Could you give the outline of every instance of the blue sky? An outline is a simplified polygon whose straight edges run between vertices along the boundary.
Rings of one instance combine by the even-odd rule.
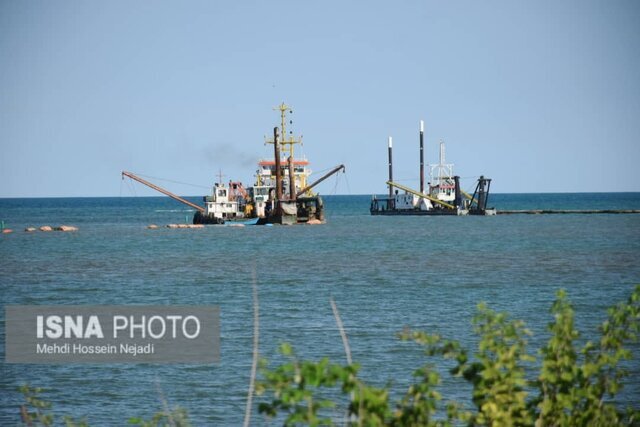
[[[0,197],[133,195],[120,181],[120,170],[206,186],[212,184],[219,169],[229,178],[252,184],[256,161],[271,154],[263,139],[279,121],[272,108],[283,101],[293,106],[293,131],[304,136],[303,151],[317,172],[345,162],[347,178],[331,179],[319,189],[323,194],[385,193],[387,136],[394,136],[395,176],[409,186],[418,186],[418,120],[426,120],[427,162],[434,162],[439,139],[447,141],[447,155],[468,189],[480,173],[493,178],[493,192],[640,191],[640,4],[636,1],[475,1],[405,1],[393,2],[209,1],[165,2],[1,1],[0,11]],[[208,190],[157,181],[179,194],[200,195]],[[136,194],[156,195],[136,185]]]

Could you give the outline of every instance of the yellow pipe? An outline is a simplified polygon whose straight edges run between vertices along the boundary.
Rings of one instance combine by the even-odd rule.
[[[415,195],[419,197],[427,199],[433,202],[441,205],[450,209],[455,209],[455,206],[451,205],[436,198],[426,195],[397,183],[391,181],[387,181],[386,184]]]
[[[463,190],[460,190],[463,195],[473,203],[475,202],[475,199],[470,195]]]

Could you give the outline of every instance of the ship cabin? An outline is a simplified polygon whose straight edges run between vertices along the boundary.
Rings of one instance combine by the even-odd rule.
[[[231,199],[229,192],[229,188],[220,183],[215,183],[213,188],[212,195],[205,197],[205,216],[223,219],[231,219],[244,217],[243,209],[238,205],[240,201]]]
[[[275,192],[275,188],[265,185],[256,185],[256,186],[248,188],[248,193],[249,197],[253,202],[254,207],[255,211],[255,216],[261,218],[265,217],[266,213],[265,211],[268,201],[273,197],[271,193]]]
[[[453,177],[436,177],[437,185],[429,185],[429,195],[434,198],[452,204],[455,200],[456,196],[456,192],[455,181]]]
[[[258,169],[256,173],[256,183],[255,187],[267,187],[276,188],[276,178],[275,161],[271,160],[261,160],[258,164]],[[312,173],[308,167],[309,161],[303,158],[301,159],[295,159],[293,162],[295,189],[297,191],[306,187],[308,176]],[[283,158],[281,161],[282,181],[283,194],[287,194],[290,192],[289,185],[290,180],[289,175],[288,160]]]

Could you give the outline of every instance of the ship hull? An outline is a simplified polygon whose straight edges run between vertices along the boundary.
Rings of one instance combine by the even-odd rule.
[[[370,211],[371,215],[375,216],[379,215],[382,216],[464,216],[468,215],[475,216],[493,216],[497,214],[496,209],[491,209],[481,210],[474,209],[470,210],[431,210],[427,211],[417,210],[381,210],[377,211],[373,210]]]
[[[212,215],[206,215],[198,210],[194,215],[193,220],[193,224],[201,224],[210,225],[214,224],[217,225],[225,223],[224,219],[216,217]]]
[[[419,210],[395,210],[371,210],[370,213],[374,216],[378,215],[383,216],[455,216],[462,215],[456,210],[425,210],[427,211]]]

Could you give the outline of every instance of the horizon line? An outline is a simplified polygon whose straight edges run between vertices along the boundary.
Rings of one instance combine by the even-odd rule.
[[[113,196],[0,196],[0,200],[7,199],[53,199],[76,198],[164,198],[169,196],[163,195],[115,195]],[[579,191],[557,192],[544,191],[536,192],[491,192],[491,195],[523,195],[546,194],[629,194],[640,193],[640,189],[636,191],[617,191],[613,192],[609,191]],[[344,196],[383,196],[388,195],[385,193],[360,193],[356,194],[318,194],[323,197]],[[180,197],[187,198],[193,198],[204,197],[201,195],[179,195]]]

